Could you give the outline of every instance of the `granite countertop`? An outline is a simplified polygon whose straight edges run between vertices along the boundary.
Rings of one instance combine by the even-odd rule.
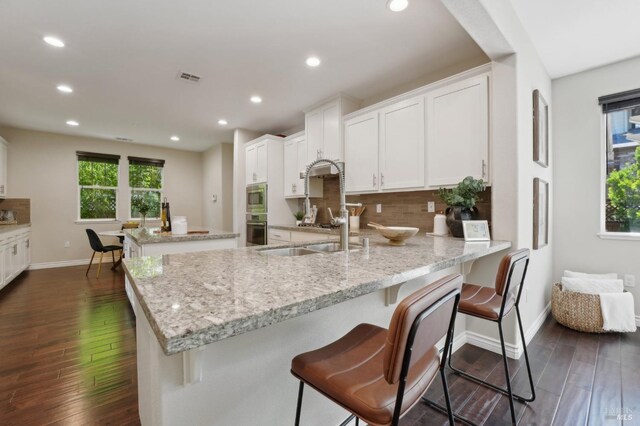
[[[28,223],[24,224],[4,225],[0,225],[0,234],[9,232],[17,230],[22,228],[26,228],[31,226],[31,223]]]
[[[145,229],[142,228],[138,229],[129,229],[124,232],[138,245],[158,243],[168,243],[218,239],[226,239],[237,238],[239,234],[231,232],[209,229],[194,228],[188,230],[206,231],[210,231],[206,234],[197,234],[173,235],[170,233],[154,233],[154,231],[159,231],[159,228],[149,228]]]
[[[510,242],[465,243],[455,239],[420,235],[408,240],[406,246],[390,246],[382,236],[371,236],[369,250],[361,248],[357,251],[313,254],[304,256],[288,257],[260,254],[266,247],[254,247],[124,259],[125,271],[142,308],[165,354],[170,355],[201,346],[289,319],[471,260],[509,248]]]
[[[325,228],[304,226],[288,225],[268,225],[268,229],[276,229],[290,231],[303,232],[332,235],[340,235],[340,228]],[[349,236],[355,236],[362,235],[366,236],[376,232],[366,228],[364,229],[360,229],[357,231],[350,231]]]

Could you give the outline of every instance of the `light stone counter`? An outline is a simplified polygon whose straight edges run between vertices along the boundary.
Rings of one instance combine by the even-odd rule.
[[[469,243],[456,239],[420,235],[408,240],[407,246],[389,246],[381,236],[372,236],[369,250],[362,249],[348,253],[322,253],[293,257],[267,256],[259,252],[265,248],[246,248],[124,259],[126,273],[142,309],[164,353],[169,355],[201,347],[214,342],[287,320],[420,277],[509,248],[510,242]]]
[[[142,228],[126,230],[125,233],[138,245],[195,241],[238,238],[239,234],[231,232],[211,229],[194,229],[198,231],[209,231],[205,234],[200,233],[192,234],[177,235],[169,233],[157,233],[153,231],[159,231],[159,228]]]
[[[27,228],[31,226],[31,223],[26,223],[24,224],[4,225],[0,225],[0,234],[9,232],[24,228]]]

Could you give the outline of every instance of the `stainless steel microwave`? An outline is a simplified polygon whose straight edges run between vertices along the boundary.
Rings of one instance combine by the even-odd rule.
[[[267,186],[266,182],[261,184],[256,184],[248,185],[246,189],[246,213],[267,213]]]

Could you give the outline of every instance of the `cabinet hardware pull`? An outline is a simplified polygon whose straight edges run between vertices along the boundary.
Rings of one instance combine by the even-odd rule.
[[[376,185],[376,175],[377,174],[373,173],[373,186],[375,189]]]
[[[381,186],[384,186],[384,175],[385,174],[381,173]]]
[[[484,179],[486,176],[486,164],[485,160],[482,160],[482,178]]]

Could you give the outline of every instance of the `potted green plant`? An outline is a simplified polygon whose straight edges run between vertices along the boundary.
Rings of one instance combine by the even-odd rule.
[[[478,199],[478,194],[485,190],[485,185],[483,180],[467,176],[454,188],[439,188],[438,194],[442,201],[449,207],[445,210],[446,218],[446,222],[453,237],[464,237],[462,225],[462,221],[467,220],[477,220],[479,216],[479,212],[475,205]]]
[[[640,191],[638,190],[640,187],[640,146],[635,149],[635,163],[630,163],[618,170],[610,172],[607,181],[607,193],[609,203],[615,213],[615,219],[621,223],[621,231],[626,232],[640,232]]]
[[[305,213],[301,211],[297,211],[298,212],[294,213],[294,216],[296,220],[296,226],[300,226],[304,217]]]
[[[146,217],[151,207],[150,205],[144,197],[135,197],[132,201],[134,207],[140,214],[142,218],[141,223],[141,228],[145,228],[146,222]]]

